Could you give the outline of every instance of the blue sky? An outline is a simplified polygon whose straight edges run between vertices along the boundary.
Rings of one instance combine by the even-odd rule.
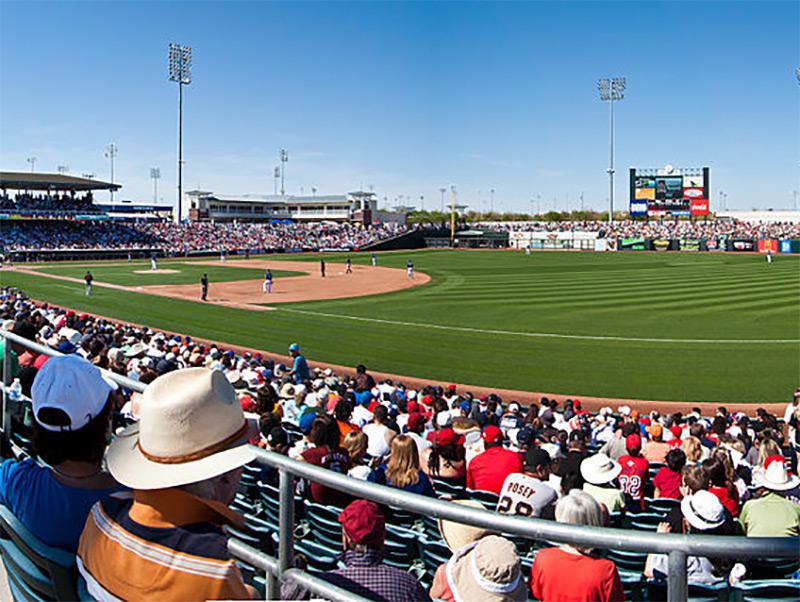
[[[789,207],[798,182],[800,88],[793,72],[800,63],[800,3],[792,2],[281,3],[277,2],[0,2],[0,169],[29,170],[26,157],[37,156],[36,170],[55,172],[57,165],[68,165],[72,172],[110,176],[104,148],[112,139],[119,147],[114,179],[123,184],[121,199],[152,200],[149,167],[160,167],[159,197],[174,202],[176,185],[177,89],[166,77],[167,44],[173,40],[194,47],[194,81],[185,91],[185,187],[233,193],[271,193],[279,147],[289,149],[286,192],[338,193],[372,185],[382,199],[439,207],[439,187],[455,183],[460,201],[480,210],[488,207],[489,189],[495,187],[495,209],[527,211],[538,195],[541,210],[581,206],[600,208],[607,204],[608,107],[597,98],[596,78],[624,74],[628,82],[626,97],[617,107],[617,203],[627,204],[627,167],[711,166],[712,208],[725,190],[730,208]]]

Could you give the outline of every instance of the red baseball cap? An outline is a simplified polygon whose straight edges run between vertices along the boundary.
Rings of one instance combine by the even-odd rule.
[[[675,438],[680,438],[682,431],[681,427],[678,425],[672,425],[669,430]]]
[[[504,438],[503,434],[499,427],[493,425],[489,425],[484,428],[482,432],[482,437],[485,442],[490,443],[502,442]]]
[[[425,418],[421,413],[416,412],[409,415],[407,422],[408,429],[415,429],[420,426],[424,426],[426,422]]]
[[[458,444],[458,437],[453,429],[448,427],[434,432],[433,441],[436,445],[443,446],[454,445]]]
[[[447,390],[453,392],[455,392],[457,388],[455,384],[450,384],[447,386]]]
[[[407,404],[407,412],[410,414],[418,412],[420,412],[421,409],[419,404],[415,401],[409,401]]]
[[[352,502],[340,513],[338,519],[346,536],[355,544],[363,544],[373,548],[381,548],[385,537],[385,519],[377,505],[371,501],[358,499]]]
[[[422,397],[420,401],[422,402],[422,404],[428,405],[432,404],[434,400],[433,396],[429,395],[427,395]]]
[[[637,449],[641,449],[641,439],[640,435],[636,434],[631,434],[626,437],[626,449],[628,450]]]
[[[488,400],[488,396],[484,395],[482,395],[478,397],[480,402],[485,402]]]

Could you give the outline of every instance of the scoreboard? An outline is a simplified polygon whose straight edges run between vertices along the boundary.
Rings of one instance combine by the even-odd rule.
[[[704,216],[709,214],[709,168],[678,168],[668,165],[663,168],[655,169],[630,168],[630,213],[631,217]]]

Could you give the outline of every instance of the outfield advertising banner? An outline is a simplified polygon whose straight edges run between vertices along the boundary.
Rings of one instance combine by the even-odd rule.
[[[798,246],[800,246],[800,241],[794,241],[790,239],[784,239],[779,241],[779,253],[788,253],[797,252],[797,250],[793,250],[793,242],[798,243]]]
[[[680,239],[680,251],[701,251],[701,239]]]
[[[646,240],[643,238],[622,238],[619,242],[619,246],[620,250],[646,250]]]
[[[648,215],[648,205],[647,201],[635,200],[630,203],[630,215],[636,217],[642,217]]]
[[[728,250],[736,252],[752,252],[756,250],[756,245],[754,240],[750,239],[733,239],[728,241]]]
[[[651,243],[653,250],[658,251],[666,251],[671,249],[672,245],[672,241],[668,239],[652,239]]]
[[[758,239],[757,251],[761,253],[765,253],[769,251],[773,253],[778,253],[778,240],[772,239]]]
[[[705,240],[706,250],[711,251],[717,251],[717,252],[726,250],[726,239],[723,237],[719,238],[710,238]]]

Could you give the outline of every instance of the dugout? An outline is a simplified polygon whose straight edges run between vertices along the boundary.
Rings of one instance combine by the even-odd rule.
[[[459,248],[509,248],[509,231],[477,230],[463,230],[455,233],[454,247]]]

